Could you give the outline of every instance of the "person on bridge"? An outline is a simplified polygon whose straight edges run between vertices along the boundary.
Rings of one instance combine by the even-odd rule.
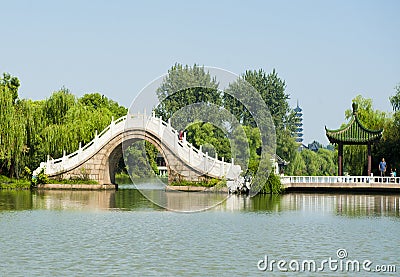
[[[381,177],[384,177],[385,176],[386,168],[387,166],[384,158],[382,158],[382,160],[379,164],[379,168],[381,175]]]

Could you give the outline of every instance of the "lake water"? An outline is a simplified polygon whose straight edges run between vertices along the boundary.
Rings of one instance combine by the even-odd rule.
[[[115,191],[0,191],[0,276],[270,276],[287,275],[283,272],[286,268],[293,275],[314,276],[318,273],[327,276],[367,275],[366,270],[398,271],[372,274],[378,276],[397,276],[400,269],[400,195],[328,194],[293,193],[280,196],[261,195],[251,198],[243,196],[233,196],[211,210],[194,213],[179,213],[166,210],[151,203],[138,191],[128,186]],[[173,194],[173,202],[183,205],[195,196],[185,193]],[[348,261],[360,264],[360,272],[353,266]],[[275,262],[270,266],[272,260],[282,260],[280,268]],[[317,266],[312,268],[313,260]],[[311,266],[307,269],[307,260]]]

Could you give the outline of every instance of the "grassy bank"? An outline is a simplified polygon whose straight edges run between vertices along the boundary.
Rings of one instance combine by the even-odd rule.
[[[98,182],[93,180],[81,179],[48,179],[47,184],[98,184]]]
[[[0,189],[28,189],[30,188],[31,184],[30,180],[22,179],[16,179],[5,177],[7,176],[0,175]]]
[[[204,187],[226,187],[226,180],[210,179],[211,180],[197,182],[191,181],[187,181],[183,180],[181,181],[171,182],[170,186],[185,186]]]
[[[117,173],[115,176],[115,180],[117,184],[132,184],[132,181],[129,175],[125,173]]]

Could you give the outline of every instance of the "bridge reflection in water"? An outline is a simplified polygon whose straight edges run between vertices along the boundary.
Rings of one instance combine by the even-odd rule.
[[[214,211],[271,212],[302,211],[353,217],[368,216],[383,216],[400,217],[400,194],[336,194],[328,193],[324,194],[310,193],[290,193],[282,195],[259,195],[251,197],[232,195],[226,199],[226,194],[178,192],[161,192],[157,190],[150,190],[146,193],[152,194],[151,197],[162,197],[166,207],[171,210],[184,210],[189,207],[197,207],[200,211],[208,199],[211,203],[222,202],[210,210]],[[0,211],[7,210],[30,210],[34,209],[45,210],[86,210],[91,211],[106,210],[149,211],[164,211],[165,209],[154,204],[143,196],[140,191],[128,188],[115,191],[62,191],[58,190],[28,191],[0,191]]]

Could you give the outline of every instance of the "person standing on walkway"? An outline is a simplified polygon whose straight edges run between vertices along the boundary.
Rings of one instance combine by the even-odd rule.
[[[382,160],[379,164],[379,168],[381,175],[381,177],[384,177],[385,176],[386,168],[387,166],[384,158],[382,158]]]

